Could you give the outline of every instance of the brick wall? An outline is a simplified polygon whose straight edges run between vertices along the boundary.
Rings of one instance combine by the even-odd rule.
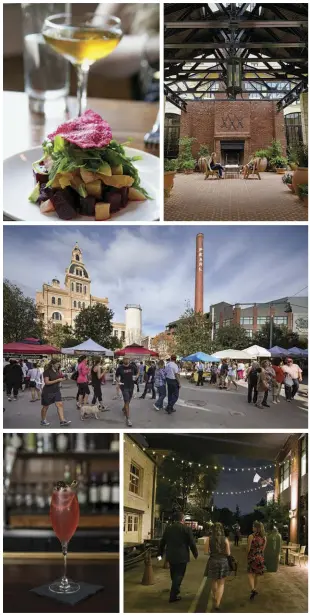
[[[244,140],[245,144],[244,153],[245,160],[247,160],[255,150],[268,147],[274,137],[282,142],[283,153],[285,153],[286,142],[283,111],[277,113],[275,101],[221,101],[187,102],[187,112],[181,112],[181,136],[197,137],[197,141],[193,147],[193,155],[196,156],[201,144],[207,144],[211,151],[215,150],[220,159],[220,140]]]

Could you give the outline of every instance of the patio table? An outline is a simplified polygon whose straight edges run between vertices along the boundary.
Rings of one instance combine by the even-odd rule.
[[[231,178],[239,178],[240,176],[240,172],[241,166],[239,165],[225,165],[225,178],[228,178],[228,176],[231,176]]]

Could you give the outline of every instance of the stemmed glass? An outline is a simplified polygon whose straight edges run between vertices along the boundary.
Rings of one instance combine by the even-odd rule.
[[[45,40],[54,50],[63,56],[75,66],[77,71],[77,89],[78,111],[79,116],[85,111],[87,103],[87,89],[88,77],[90,66],[98,60],[107,57],[116,48],[122,37],[121,22],[119,18],[112,16],[102,16],[90,13],[86,13],[81,17],[74,17],[67,13],[61,13],[48,17],[44,22],[42,33]]]
[[[67,578],[67,562],[68,544],[76,530],[79,520],[79,504],[75,490],[77,484],[75,480],[70,487],[62,482],[58,482],[52,493],[50,512],[52,527],[62,546],[62,551],[64,558],[64,572],[62,578],[56,581],[49,586],[50,591],[63,594],[69,594],[77,592],[80,588],[79,584],[72,581]]]

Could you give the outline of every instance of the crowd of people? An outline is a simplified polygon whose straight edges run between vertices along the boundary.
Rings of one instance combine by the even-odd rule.
[[[180,592],[181,585],[190,559],[190,551],[196,560],[199,554],[191,528],[184,523],[184,515],[180,512],[175,512],[172,524],[168,525],[165,530],[159,546],[158,558],[165,556],[170,565],[171,586],[169,602],[175,602],[181,599]],[[219,611],[225,588],[225,581],[232,571],[237,571],[238,563],[231,554],[230,542],[221,523],[217,522],[211,528],[210,535],[206,537],[204,545],[204,554],[209,556],[204,575],[211,580],[211,587],[213,603],[212,611]],[[250,592],[249,599],[253,600],[258,594],[258,583],[265,570],[264,552],[267,542],[264,526],[260,521],[254,521],[253,530],[247,541],[247,569]]]

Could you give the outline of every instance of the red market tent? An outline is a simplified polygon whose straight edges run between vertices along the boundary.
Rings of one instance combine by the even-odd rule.
[[[137,344],[133,344],[131,345],[126,347],[122,349],[115,351],[114,356],[117,357],[121,357],[128,356],[132,357],[134,356],[138,357],[142,356],[147,357],[145,356],[154,357],[159,357],[158,353]]]
[[[49,345],[41,344],[28,344],[20,342],[12,342],[14,343],[3,344],[3,350],[4,354],[32,355],[60,354],[60,349]]]

